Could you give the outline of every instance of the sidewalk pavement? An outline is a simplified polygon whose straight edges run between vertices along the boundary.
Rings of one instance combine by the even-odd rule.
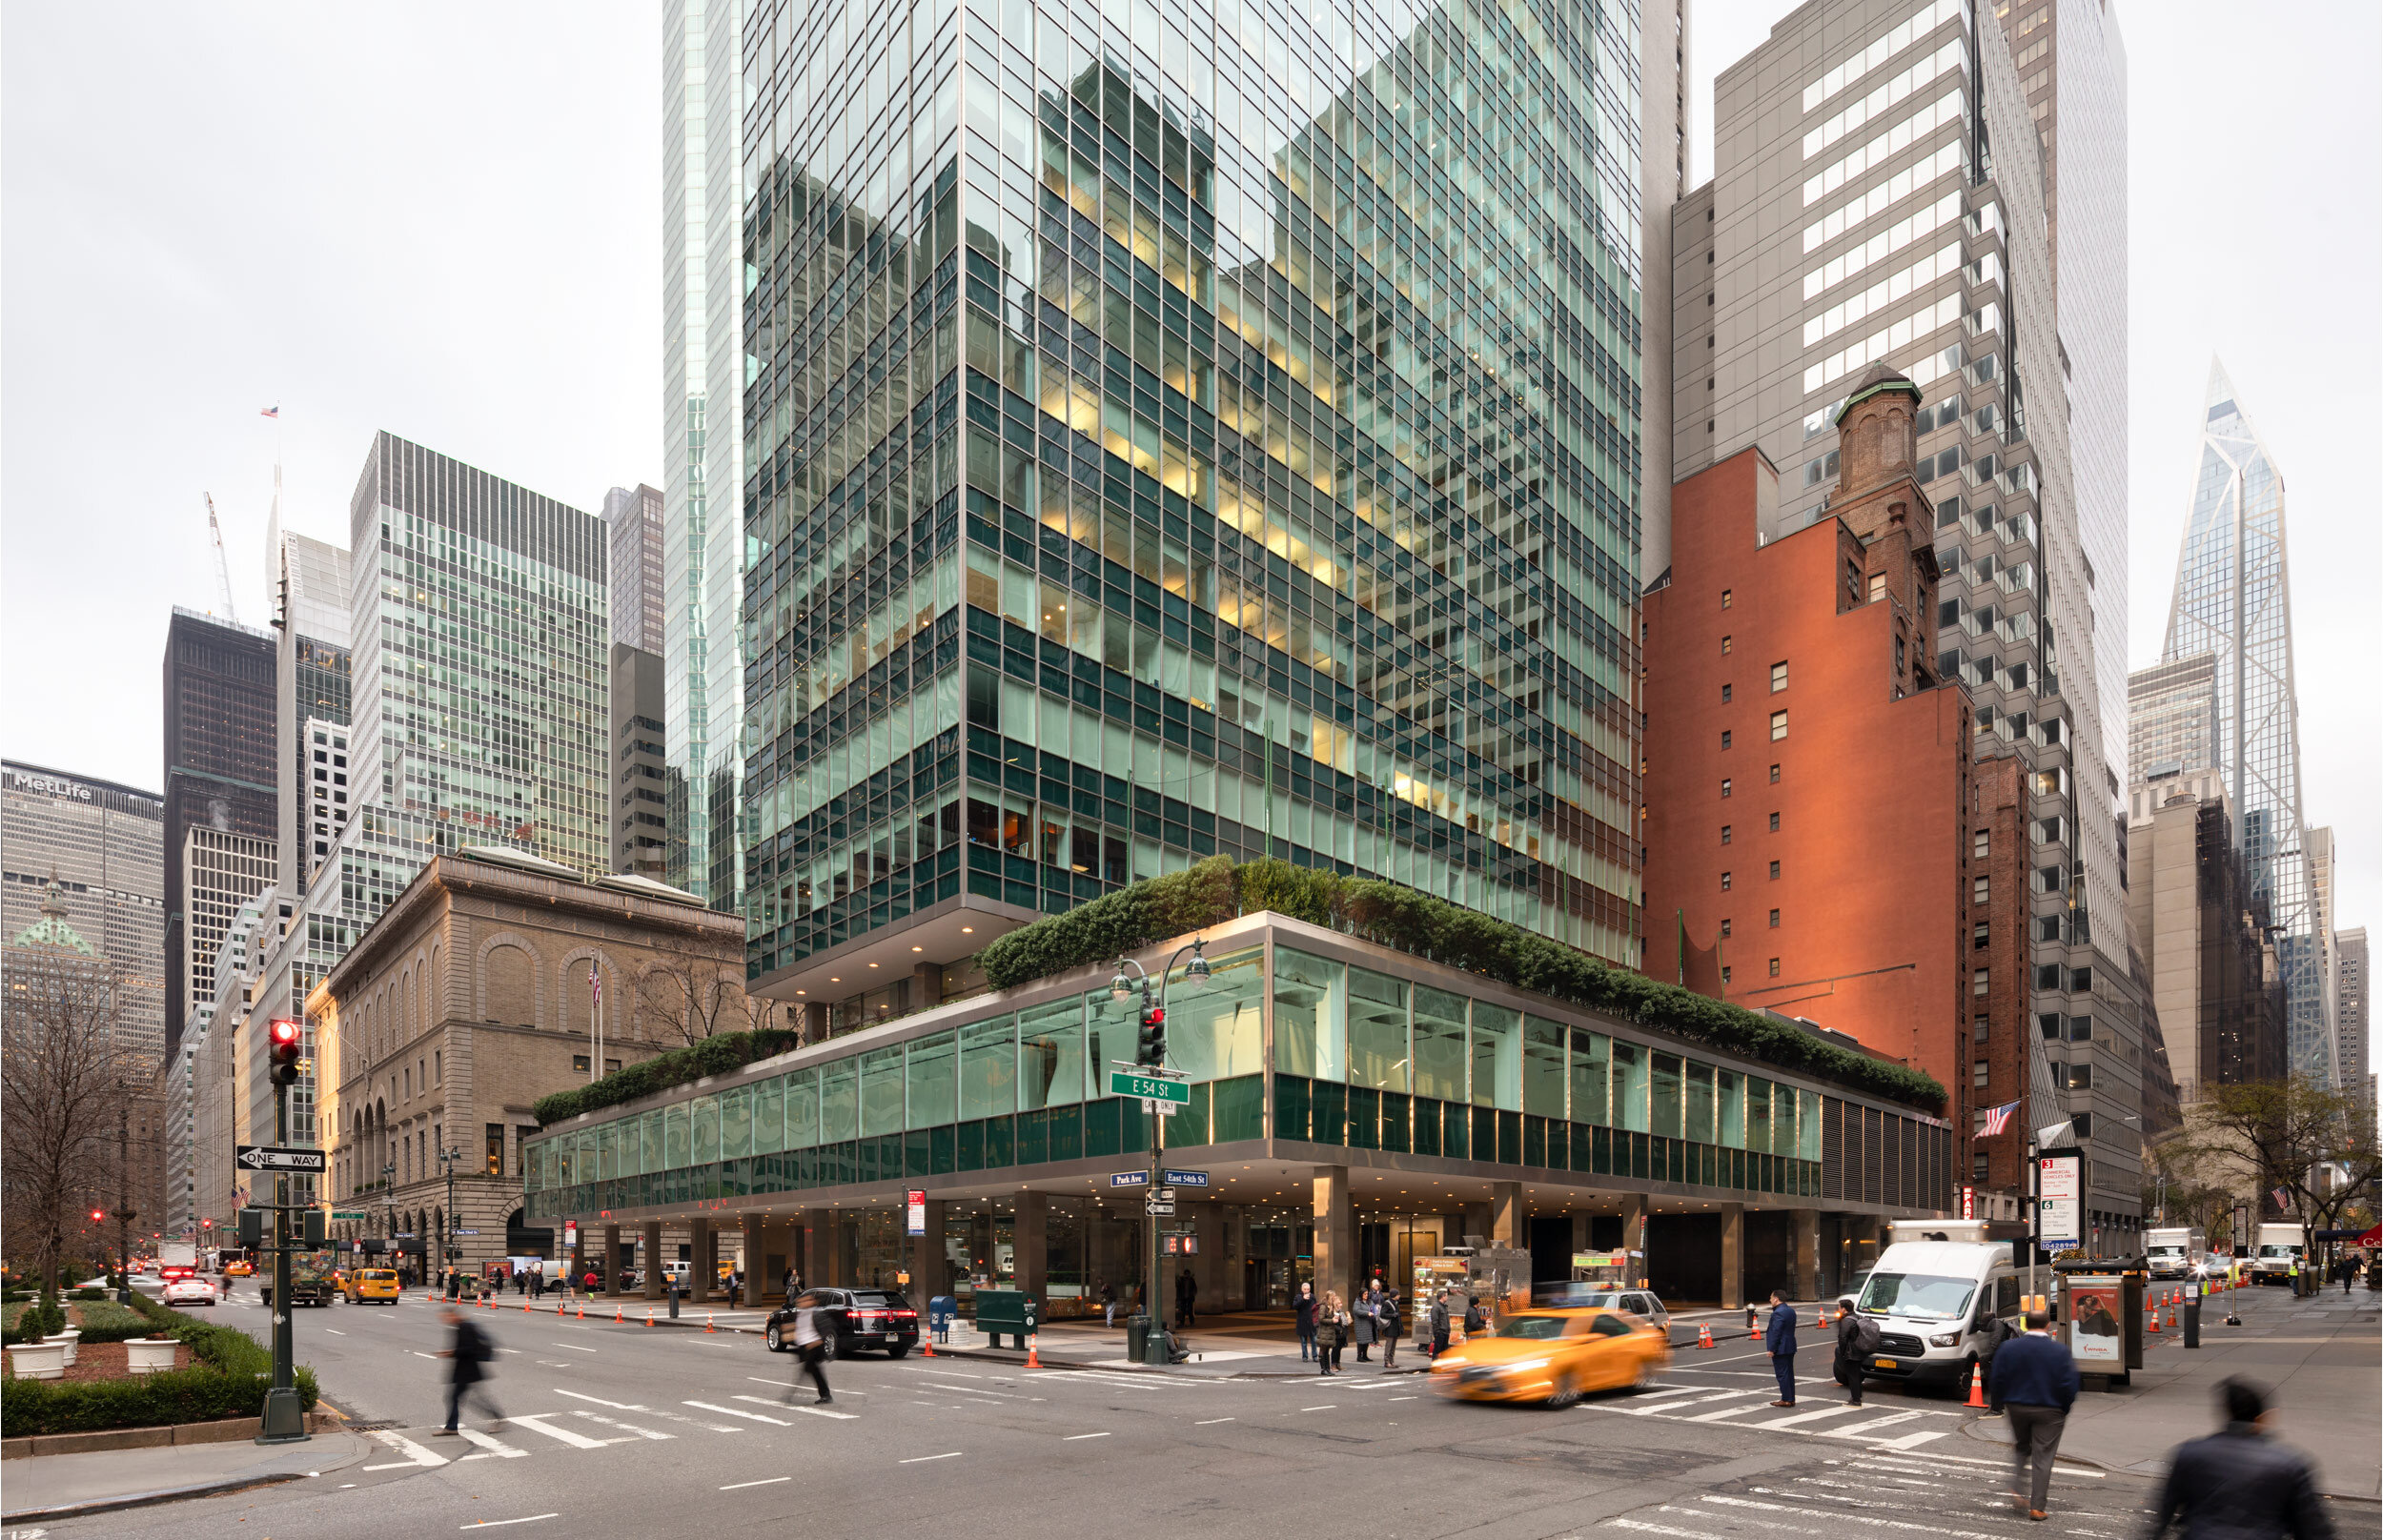
[[[6,1510],[0,1521],[17,1525],[208,1495],[258,1485],[329,1475],[366,1457],[371,1448],[361,1436],[341,1427],[319,1431],[304,1444],[263,1446],[245,1441],[33,1456],[6,1463]]]
[[[2230,1375],[2243,1375],[2269,1388],[2276,1409],[2276,1436],[2307,1452],[2318,1466],[2320,1489],[2333,1495],[2374,1501],[2383,1495],[2375,1452],[2378,1425],[2383,1425],[2383,1391],[2375,1368],[2382,1331],[2376,1296],[2361,1288],[2346,1298],[2338,1289],[2300,1301],[2280,1288],[2247,1288],[2204,1302],[2200,1349],[2185,1349],[2181,1331],[2152,1338],[2130,1387],[2082,1393],[2068,1416],[2060,1453],[2136,1474],[2162,1476],[2176,1445],[2218,1430],[2215,1385]],[[1966,1436],[2005,1447],[2011,1441],[2007,1419],[1980,1417],[1965,1425]],[[2236,1303],[2243,1326],[2224,1326],[2228,1301]]]

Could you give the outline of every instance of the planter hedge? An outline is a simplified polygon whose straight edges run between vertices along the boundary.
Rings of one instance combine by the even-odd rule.
[[[1793,1024],[1604,963],[1571,946],[1395,882],[1341,876],[1272,859],[1237,863],[1218,856],[1178,872],[1145,881],[997,939],[978,958],[989,984],[1005,989],[1075,968],[1113,962],[1122,955],[1249,913],[1267,910],[1337,930],[1681,1038],[1931,1112],[1943,1109],[1946,1092],[1932,1076],[1836,1046]]]
[[[137,1309],[111,1302],[75,1302],[74,1309],[81,1331],[81,1342],[86,1345],[119,1342],[148,1335],[155,1324]]]
[[[260,1415],[271,1376],[271,1353],[242,1330],[202,1323],[144,1299],[135,1307],[151,1335],[175,1337],[191,1348],[194,1365],[183,1369],[119,1380],[81,1381],[10,1380],[0,1400],[0,1435],[10,1438],[125,1428],[173,1425]],[[303,1407],[311,1411],[318,1398],[318,1386],[311,1368],[299,1367],[294,1377]]]
[[[535,1102],[532,1110],[541,1125],[549,1125],[585,1112],[633,1100],[709,1076],[732,1072],[753,1062],[784,1052],[800,1044],[800,1034],[789,1028],[765,1027],[744,1032],[724,1033],[609,1073],[591,1084],[549,1095]]]

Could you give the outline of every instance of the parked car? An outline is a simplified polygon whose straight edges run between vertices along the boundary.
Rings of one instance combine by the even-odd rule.
[[[896,1360],[906,1355],[919,1341],[919,1314],[901,1293],[884,1290],[822,1287],[808,1291],[818,1297],[825,1317],[820,1327],[839,1359],[860,1350],[883,1350]],[[765,1322],[764,1345],[773,1352],[793,1348],[796,1307],[790,1302],[774,1309]]]
[[[1588,1288],[1572,1291],[1564,1296],[1562,1303],[1567,1306],[1618,1311],[1636,1316],[1668,1333],[1670,1317],[1667,1309],[1654,1292],[1648,1289],[1607,1289]]]
[[[219,1295],[214,1284],[204,1276],[187,1275],[169,1280],[163,1287],[163,1302],[170,1306],[178,1304],[214,1306],[218,1303]]]

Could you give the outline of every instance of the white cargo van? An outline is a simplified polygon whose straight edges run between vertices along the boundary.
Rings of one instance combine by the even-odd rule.
[[[1949,1241],[1895,1241],[1881,1254],[1857,1301],[1858,1311],[1879,1322],[1881,1346],[1864,1368],[1867,1377],[1923,1383],[1956,1383],[1965,1378],[1997,1317],[2017,1323],[2022,1292],[2009,1243]]]
[[[2206,1231],[2197,1226],[2153,1227],[2146,1232],[2146,1248],[2150,1278],[2189,1278],[2202,1276],[2207,1260]]]

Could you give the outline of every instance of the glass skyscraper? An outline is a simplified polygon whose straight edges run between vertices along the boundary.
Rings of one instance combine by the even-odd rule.
[[[1010,926],[1215,852],[1287,859],[1393,878],[1635,965],[1640,416],[1639,9],[1634,5],[1128,3],[749,3],[746,30],[746,573],[750,966],[760,988],[839,1026],[929,1003],[973,951]]]
[[[2216,766],[2224,772],[2236,813],[2236,833],[2255,894],[2265,895],[2290,995],[2290,1048],[2293,1068],[2332,1082],[2338,1074],[2333,1013],[2332,918],[2311,878],[2300,778],[2283,480],[2221,365],[2213,360],[2206,397],[2199,469],[2171,604],[2163,661],[2212,654],[2217,699]]]

